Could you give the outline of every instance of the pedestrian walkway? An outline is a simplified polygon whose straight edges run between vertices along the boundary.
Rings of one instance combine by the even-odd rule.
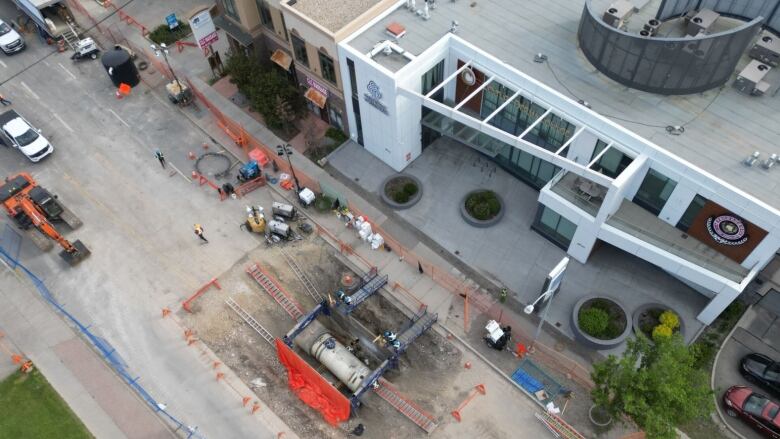
[[[49,306],[40,299],[36,290],[27,280],[3,266],[0,270],[0,321],[7,338],[24,351],[24,356],[32,360],[58,393],[67,401],[70,407],[94,436],[100,438],[170,438],[176,436],[150,409],[105,363]],[[0,362],[5,362],[7,358],[1,358]]]

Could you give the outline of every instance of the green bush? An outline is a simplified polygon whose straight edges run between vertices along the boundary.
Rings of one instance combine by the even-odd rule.
[[[342,131],[334,127],[329,127],[325,133],[325,136],[335,141],[339,145],[343,143],[348,140],[348,136]]]
[[[479,220],[487,220],[496,216],[501,211],[501,204],[494,192],[490,191],[482,191],[471,194],[465,201],[465,206],[468,213],[473,217]]]
[[[666,326],[673,330],[677,329],[680,325],[679,318],[676,313],[670,310],[666,310],[660,315],[659,320],[661,324]]]
[[[408,182],[404,184],[403,188],[403,192],[409,196],[410,198],[417,194],[418,190],[418,188],[416,184],[412,182]]]
[[[170,29],[168,25],[164,24],[157,27],[151,32],[149,34],[149,39],[158,44],[163,44],[170,45],[183,38],[189,35],[191,32],[189,25],[178,20],[178,26],[174,29]]]
[[[592,307],[580,310],[578,318],[579,327],[586,333],[595,337],[601,337],[609,326],[610,321],[609,314],[605,311],[596,307]]]
[[[668,339],[672,337],[673,331],[670,327],[664,324],[660,324],[653,329],[652,334],[652,339],[657,342],[662,339]]]
[[[395,202],[401,204],[403,204],[409,201],[410,197],[405,191],[398,191],[394,193],[393,193],[392,197]]]

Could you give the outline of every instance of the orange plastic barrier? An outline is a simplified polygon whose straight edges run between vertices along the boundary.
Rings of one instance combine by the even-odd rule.
[[[287,368],[289,386],[300,399],[309,406],[320,412],[328,423],[334,426],[349,419],[350,413],[350,401],[326,380],[315,370],[280,340],[275,340],[279,361]]]

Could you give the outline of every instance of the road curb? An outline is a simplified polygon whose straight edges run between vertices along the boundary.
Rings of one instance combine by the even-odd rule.
[[[752,309],[753,305],[749,305],[743,314],[727,335],[724,340],[714,358],[713,363],[710,380],[710,388],[713,392],[713,396],[716,412],[720,420],[727,428],[730,432],[740,439],[746,439],[743,435],[736,431],[726,420],[721,410],[718,395],[714,393],[715,391],[715,373],[720,355],[725,345],[731,338],[733,334],[740,325],[748,312]]]

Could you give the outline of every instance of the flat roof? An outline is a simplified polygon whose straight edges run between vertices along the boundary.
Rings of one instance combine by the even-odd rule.
[[[396,41],[404,50],[419,55],[449,32],[453,19],[459,23],[456,35],[541,82],[576,101],[582,99],[591,104],[593,110],[644,137],[668,151],[776,208],[780,208],[780,164],[767,171],[757,164],[750,169],[741,162],[755,151],[760,151],[762,161],[772,153],[780,153],[780,99],[775,97],[780,83],[780,68],[775,68],[764,79],[773,85],[764,97],[753,97],[741,94],[731,87],[732,79],[723,87],[698,94],[681,96],[664,96],[627,88],[599,73],[580,52],[577,42],[577,31],[585,0],[562,0],[526,1],[519,7],[516,0],[496,0],[450,1],[438,0],[429,20],[425,20],[409,11],[402,5],[348,42],[352,48],[366,54],[380,41],[390,39],[384,29],[395,21],[406,28],[406,35]],[[661,0],[653,0],[632,18],[639,24],[655,14]],[[670,125],[686,125],[684,134],[677,136],[668,134],[664,128]],[[378,54],[376,61],[393,72],[403,67],[403,63],[384,63]],[[609,6],[611,0],[594,0],[594,9],[600,10]],[[536,63],[533,56],[542,52],[549,58],[547,63]],[[736,68],[741,69],[750,61],[746,54]]]
[[[285,3],[295,10],[300,12],[321,26],[332,32],[337,32],[345,26],[377,4],[381,0],[289,0]]]

